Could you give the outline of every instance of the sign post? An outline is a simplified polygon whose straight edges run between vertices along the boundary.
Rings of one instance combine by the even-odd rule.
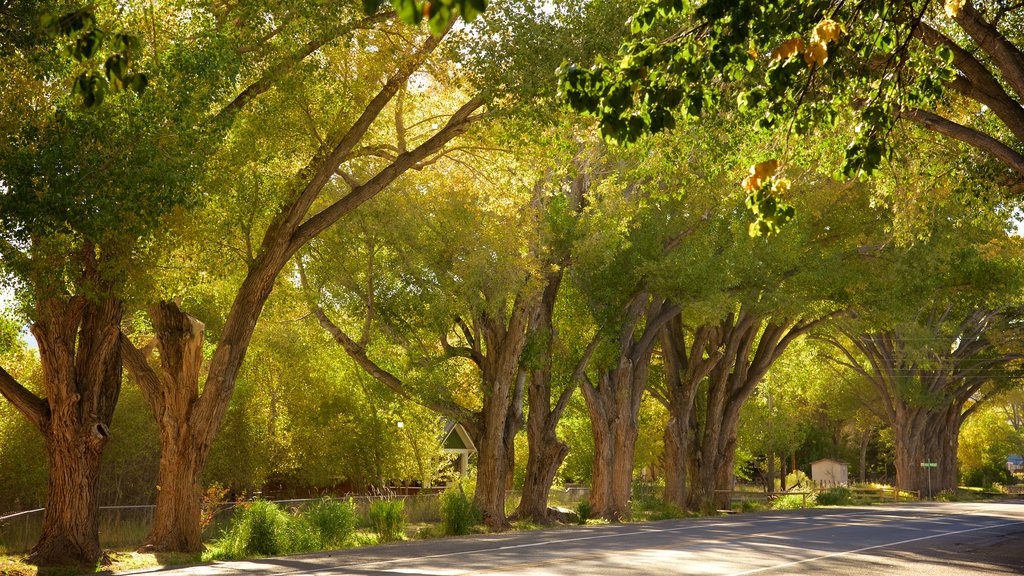
[[[937,462],[921,462],[919,466],[926,468],[927,472],[928,482],[928,499],[931,500],[932,498],[931,479],[930,474],[932,468],[937,468]]]

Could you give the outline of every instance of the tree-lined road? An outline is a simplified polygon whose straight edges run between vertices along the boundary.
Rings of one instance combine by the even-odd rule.
[[[599,574],[603,576],[650,574],[716,574],[737,576],[749,574],[926,574],[933,576],[1024,573],[1024,502],[940,503],[789,511],[716,518],[599,526],[426,541],[312,555],[228,563],[158,571],[162,575],[228,575],[253,573],[297,576],[410,574],[448,576],[468,574],[507,575],[540,575]]]

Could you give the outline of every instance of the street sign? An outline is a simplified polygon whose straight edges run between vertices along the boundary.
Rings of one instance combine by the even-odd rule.
[[[937,465],[938,466],[936,462],[921,462],[920,465],[921,467],[932,468],[937,468]]]

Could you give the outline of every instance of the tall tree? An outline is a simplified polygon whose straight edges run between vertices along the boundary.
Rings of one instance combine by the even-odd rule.
[[[843,353],[841,364],[857,372],[871,382],[882,399],[886,417],[893,430],[896,452],[897,483],[901,489],[934,493],[955,489],[958,484],[957,448],[961,425],[992,395],[983,388],[989,384],[1004,385],[1019,375],[1019,361],[1023,358],[1012,343],[1020,338],[1015,327],[1016,315],[1006,310],[975,309],[959,322],[948,317],[955,310],[950,306],[927,315],[917,331],[910,326],[866,333],[844,329],[845,340],[832,339],[833,344]],[[925,462],[937,464],[934,473],[921,467]]]
[[[262,15],[259,21],[280,22],[255,40],[275,39],[292,25],[306,41],[295,48],[291,39],[281,36],[282,49],[269,42],[253,52],[235,48],[249,57],[247,74],[238,76],[235,97],[221,106],[218,117],[233,121],[232,132],[252,137],[277,114],[287,114],[307,128],[298,140],[265,142],[233,158],[251,167],[268,153],[285,174],[226,182],[229,192],[260,199],[255,218],[240,224],[245,240],[243,279],[238,283],[208,364],[203,371],[203,324],[169,301],[151,307],[160,367],[150,366],[145,353],[125,337],[120,340],[126,363],[143,389],[161,425],[162,447],[161,485],[154,528],[146,543],[157,550],[198,550],[201,546],[199,522],[202,467],[231,400],[236,378],[259,317],[279,275],[293,255],[310,240],[384,190],[409,170],[422,168],[479,119],[483,100],[451,93],[457,104],[432,103],[433,122],[423,122],[424,109],[414,105],[418,82],[435,90],[458,84],[439,63],[433,74],[425,65],[444,38],[399,27],[382,16],[367,17],[354,7],[313,2]],[[214,10],[215,20],[228,23],[243,17],[250,7],[234,5]],[[341,26],[322,17],[324,12],[338,16]],[[275,92],[270,88],[286,85],[298,92]],[[308,103],[319,100],[323,108],[314,112]],[[392,113],[391,127],[383,118],[388,111]],[[322,92],[301,92],[304,79],[309,90]],[[437,124],[438,113],[448,120]]]
[[[9,22],[18,33],[0,40],[0,65],[8,79],[0,106],[0,122],[7,135],[0,147],[0,221],[0,266],[14,287],[26,316],[31,320],[43,370],[41,397],[0,368],[0,392],[35,426],[45,439],[50,472],[43,532],[29,559],[38,564],[93,564],[99,559],[97,486],[101,455],[112,434],[110,426],[121,385],[121,352],[116,344],[125,302],[147,292],[146,269],[153,259],[152,248],[162,216],[192,202],[188,185],[203,164],[209,133],[196,121],[209,93],[218,91],[225,64],[216,49],[197,40],[181,41],[158,53],[141,55],[145,66],[162,67],[166,76],[183,82],[181,90],[148,90],[142,98],[126,92],[111,96],[100,110],[82,110],[62,84],[49,81],[49,71],[66,69],[65,56],[39,27],[41,13],[51,6],[15,4]],[[151,31],[153,13],[133,14],[130,26]],[[98,22],[108,22],[117,7],[106,2],[95,5]],[[179,23],[162,28],[160,34],[188,34],[191,24]],[[211,58],[207,68],[191,68],[187,62]]]

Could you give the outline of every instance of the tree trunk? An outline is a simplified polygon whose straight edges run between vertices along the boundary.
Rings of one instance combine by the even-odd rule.
[[[97,492],[102,448],[107,438],[93,428],[79,429],[74,429],[49,435],[46,439],[47,454],[49,463],[49,479],[41,538],[31,551],[28,562],[42,566],[51,565],[71,565],[94,566],[101,556],[98,529],[98,509]]]
[[[125,337],[120,340],[126,366],[133,375],[152,409],[160,429],[161,457],[159,467],[156,506],[153,525],[142,549],[148,551],[168,551],[197,552],[203,549],[200,524],[202,489],[201,478],[202,470],[220,422],[219,418],[199,418],[195,409],[199,396],[199,381],[203,359],[204,325],[185,313],[174,302],[162,302],[149,310],[155,332],[156,344],[160,350],[160,373],[147,362],[146,351],[136,349]]]
[[[552,406],[552,368],[555,333],[553,322],[554,310],[563,275],[564,267],[560,266],[547,274],[545,289],[530,324],[530,337],[544,343],[539,352],[541,358],[531,359],[537,367],[530,371],[528,392],[529,418],[527,422],[528,456],[522,495],[516,514],[516,518],[527,518],[538,524],[548,524],[547,509],[551,486],[559,468],[569,452],[569,446],[557,436],[556,430],[559,421],[567,406],[575,387],[571,383],[561,393],[555,406]]]
[[[740,411],[768,370],[794,340],[814,327],[820,320],[797,322],[786,319],[770,321],[741,309],[738,313],[729,315],[714,329],[711,349],[722,351],[724,357],[711,368],[707,379],[706,396],[701,416],[696,470],[688,508],[705,512],[729,508],[734,481],[733,471]]]
[[[38,344],[47,400],[31,400],[38,412],[26,411],[25,397],[14,401],[15,405],[32,420],[43,433],[47,449],[49,480],[41,537],[30,553],[28,562],[42,566],[55,565],[94,566],[101,556],[98,535],[98,506],[97,495],[102,452],[110,437],[110,425],[121,385],[121,363],[117,343],[122,310],[120,301],[112,297],[95,303],[75,296],[68,301],[48,300],[39,305],[39,318],[32,330]]]
[[[197,446],[196,434],[187,425],[179,428],[161,427],[161,455],[157,491],[156,507],[152,529],[142,550],[149,551],[167,551],[196,552],[204,550],[200,523],[202,496],[202,472],[209,449],[202,449]]]
[[[633,362],[627,358],[620,358],[618,369],[602,374],[599,388],[584,394],[591,418],[595,454],[590,501],[592,514],[614,521],[628,519],[631,514],[629,504],[635,443],[638,431],[639,400],[647,375],[647,364],[643,365],[639,371],[634,369]]]
[[[688,347],[681,317],[677,315],[666,324],[660,336],[661,344],[665,365],[665,379],[663,389],[653,384],[650,393],[668,409],[669,417],[664,434],[665,452],[665,482],[664,501],[681,509],[686,509],[689,496],[688,485],[688,471],[691,467],[694,419],[694,406],[699,385],[722,358],[722,353],[711,347],[713,328],[706,325],[696,329]]]
[[[664,502],[680,509],[685,509],[687,500],[687,464],[689,457],[689,429],[688,422],[670,414],[669,419],[665,426],[664,437],[665,487],[663,496]]]
[[[962,422],[959,406],[952,406],[942,410],[930,410],[923,408],[901,409],[902,415],[894,423],[895,463],[897,474],[897,484],[900,489],[919,492],[922,498],[932,497],[944,491],[955,490],[958,484],[956,454],[960,426]],[[920,466],[925,462],[937,464],[934,468]]]
[[[640,404],[647,382],[651,358],[660,330],[679,312],[679,308],[665,299],[658,298],[642,291],[633,296],[626,311],[617,344],[618,357],[613,367],[600,371],[596,387],[585,373],[585,362],[577,370],[576,379],[580,382],[590,417],[594,437],[595,453],[590,501],[593,514],[614,521],[630,517],[631,512],[629,504]]]

